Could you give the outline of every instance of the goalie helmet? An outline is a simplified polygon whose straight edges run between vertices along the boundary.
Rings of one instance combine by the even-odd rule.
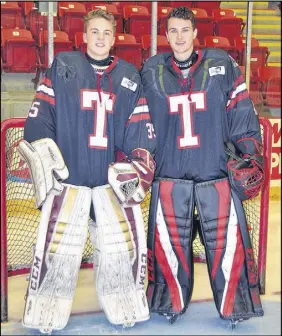
[[[261,155],[247,155],[245,154],[243,158],[237,153],[232,143],[228,143],[226,147],[226,152],[228,156],[227,168],[228,172],[229,182],[231,187],[236,193],[240,200],[243,201],[256,197],[259,193],[262,188],[263,188],[264,182],[263,160]]]

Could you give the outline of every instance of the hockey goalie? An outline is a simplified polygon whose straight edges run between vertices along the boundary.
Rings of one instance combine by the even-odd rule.
[[[259,119],[249,95],[244,78],[237,63],[225,51],[218,49],[194,49],[193,41],[198,36],[194,14],[189,8],[182,6],[171,10],[167,18],[167,35],[173,53],[158,54],[148,59],[143,66],[141,74],[144,91],[157,137],[157,148],[154,159],[157,167],[152,188],[148,234],[148,282],[147,297],[151,313],[157,313],[164,316],[173,322],[186,311],[192,295],[194,279],[193,264],[193,240],[198,232],[205,249],[209,279],[216,307],[221,318],[229,320],[233,323],[264,314],[259,293],[257,271],[242,202],[257,196],[264,186],[262,144]],[[230,142],[234,148],[229,147]]]
[[[84,39],[87,44],[87,53],[67,52],[58,53],[44,75],[38,87],[24,127],[24,139],[19,146],[20,154],[29,166],[35,192],[36,205],[42,210],[26,299],[23,326],[47,332],[63,329],[67,325],[70,314],[88,229],[94,246],[94,282],[99,303],[110,323],[131,326],[150,318],[146,296],[147,272],[147,251],[146,236],[140,203],[144,198],[153,180],[155,165],[152,155],[155,149],[155,136],[139,73],[133,66],[108,53],[114,42],[115,22],[111,13],[98,9],[89,13],[85,18],[85,28]]]

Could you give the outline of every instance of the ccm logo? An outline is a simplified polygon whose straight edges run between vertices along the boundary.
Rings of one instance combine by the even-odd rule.
[[[39,257],[35,256],[35,260],[33,264],[32,271],[31,269],[30,282],[30,289],[36,291],[38,287],[39,274],[40,270],[41,259]]]
[[[140,279],[139,284],[141,285],[145,285],[145,284],[144,280],[145,282],[146,272],[147,255],[146,253],[142,253],[141,256],[141,263],[142,263],[140,271]]]

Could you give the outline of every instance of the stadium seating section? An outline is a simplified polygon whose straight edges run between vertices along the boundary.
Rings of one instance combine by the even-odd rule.
[[[115,44],[112,53],[134,64],[139,69],[150,55],[151,37],[151,19],[152,5],[150,1],[128,1],[124,2],[106,1],[85,1],[83,2],[58,2],[58,9],[54,16],[53,22],[54,26],[54,54],[63,51],[78,50],[82,52],[86,52],[86,45],[83,40],[83,33],[84,27],[83,18],[88,11],[99,8],[107,10],[113,14],[117,23]],[[39,12],[34,2],[23,1],[19,2],[1,2],[1,70],[7,72],[37,72],[44,71],[48,65],[48,37],[47,16]],[[157,53],[171,51],[165,36],[166,28],[166,16],[175,6],[184,5],[191,8],[195,16],[198,34],[194,42],[195,49],[210,48],[220,48],[227,51],[241,67],[242,73],[244,73],[246,39],[242,34],[245,24],[241,18],[237,18],[233,10],[220,8],[220,1],[158,1],[157,26]],[[252,37],[251,61],[250,92],[255,104],[262,102],[269,106],[281,106],[280,68],[267,66],[267,61],[270,53],[267,47],[261,46],[256,39]]]

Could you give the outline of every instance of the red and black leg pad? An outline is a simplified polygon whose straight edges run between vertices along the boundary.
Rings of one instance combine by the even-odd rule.
[[[161,314],[174,319],[185,311],[190,301],[193,287],[192,239],[192,228],[194,203],[193,194],[193,187],[194,183],[190,181],[170,179],[158,179],[153,182],[152,188],[148,232],[148,278],[147,297],[150,311]]]
[[[196,204],[197,210],[200,216],[200,222],[206,254],[211,286],[216,306],[221,318],[225,319],[236,320],[247,319],[253,316],[262,316],[264,313],[261,304],[259,292],[257,273],[257,267],[255,263],[244,210],[241,202],[234,192],[230,190],[228,179],[222,179],[195,184],[195,190]]]

